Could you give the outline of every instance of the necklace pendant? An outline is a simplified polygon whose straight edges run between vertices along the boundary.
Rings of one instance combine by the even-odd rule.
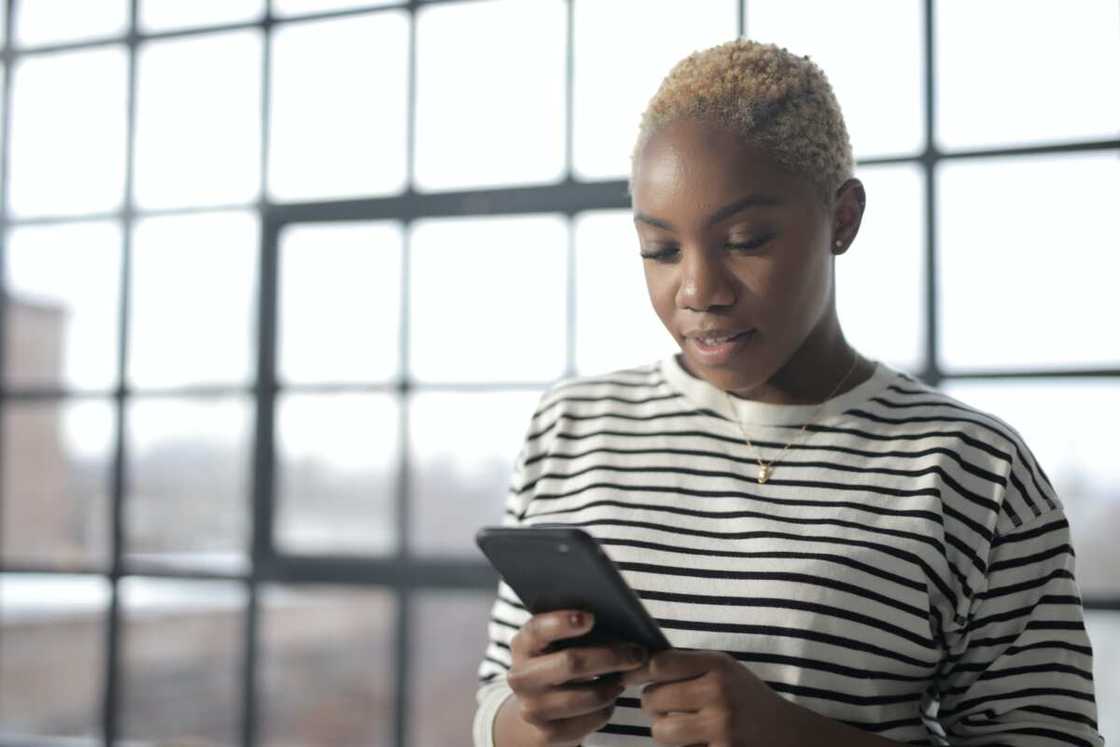
[[[759,467],[757,479],[759,484],[765,483],[768,479],[771,473],[771,469],[769,465],[760,465]]]

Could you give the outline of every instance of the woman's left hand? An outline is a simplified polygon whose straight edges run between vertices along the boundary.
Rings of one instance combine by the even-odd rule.
[[[641,707],[653,720],[652,737],[657,743],[668,745],[707,745],[711,747],[745,747],[749,745],[780,745],[786,741],[792,705],[778,695],[765,683],[727,653],[700,650],[671,649],[654,654],[644,666],[626,673],[622,681],[627,687],[651,682],[642,692]]]

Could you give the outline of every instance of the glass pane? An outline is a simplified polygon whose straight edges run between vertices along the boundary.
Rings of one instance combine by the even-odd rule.
[[[246,383],[255,369],[258,245],[258,222],[254,215],[240,211],[142,219],[135,228],[130,292],[132,300],[130,319],[129,382],[142,387],[224,383]]]
[[[1120,277],[1120,253],[1115,252],[1115,206],[1120,204],[1120,162],[1113,153],[1007,159],[982,159],[945,163],[939,170],[939,320],[941,357],[946,366],[961,368],[1116,366],[1120,361],[1120,335],[1116,334],[1115,278]]]
[[[107,563],[111,551],[109,490],[115,431],[113,404],[94,400],[7,402],[3,406],[3,454],[0,555],[5,560],[59,568]]]
[[[918,0],[859,0],[840,3],[828,0],[744,0],[747,11],[746,25],[751,37],[810,57],[826,74],[841,106],[857,158],[916,152],[923,147],[924,98],[923,69],[924,52],[923,3]]]
[[[121,582],[123,609],[120,729],[123,737],[139,740],[157,740],[159,744],[235,745],[240,742],[245,597],[243,586],[233,582],[163,580],[128,577]]]
[[[1068,515],[1077,556],[1078,581],[1084,593],[1120,593],[1120,583],[1115,570],[1120,567],[1120,545],[1115,541],[1120,528],[1120,463],[1116,458],[1115,426],[1111,419],[1101,419],[1101,413],[1120,413],[1120,382],[1105,379],[1055,380],[949,381],[942,387],[954,397],[999,417],[1018,430],[1052,484]]]
[[[13,227],[8,234],[6,252],[7,329],[5,371],[8,386],[66,386],[80,388],[107,388],[116,382],[119,336],[121,230],[115,222],[92,222],[39,226]]]
[[[612,2],[576,2],[574,8],[574,167],[579,176],[585,178],[611,178],[629,174],[631,152],[637,136],[641,113],[663,79],[675,63],[697,49],[706,48],[733,38],[737,28],[736,0],[709,0],[703,3],[653,2],[646,0],[616,0]],[[620,30],[625,30],[625,52],[620,48]]]
[[[286,382],[345,382],[385,380],[398,374],[402,279],[401,272],[403,233],[398,223],[352,223],[348,224],[302,225],[285,228],[280,237],[279,346],[279,376]]]
[[[916,372],[924,361],[926,301],[925,282],[924,177],[920,167],[907,164],[859,168],[856,175],[864,183],[867,195],[867,206],[858,236],[846,252],[835,259],[838,313],[847,339],[864,354],[906,371]]]
[[[209,2],[183,2],[179,0],[140,0],[140,24],[143,30],[150,32],[258,20],[263,13],[265,8],[265,0],[223,0],[219,3]]]
[[[129,0],[22,0],[15,3],[15,41],[18,46],[35,46],[60,43],[119,34],[123,34],[127,29],[129,17]]]
[[[418,553],[444,555],[472,555],[482,559],[474,543],[474,533],[482,526],[500,523],[516,456],[529,426],[529,422],[541,395],[540,390],[492,393],[420,393],[412,398],[410,414],[410,439],[412,452],[411,545]]]
[[[1086,627],[1092,644],[1094,659],[1094,677],[1099,729],[1107,744],[1111,745],[1120,742],[1120,698],[1120,613],[1100,610],[1087,610],[1086,615]]]
[[[441,219],[417,221],[411,237],[410,298],[410,355],[413,375],[426,380],[465,380],[506,381],[551,379],[562,374],[565,359],[566,261],[567,232],[564,220],[553,216]]]
[[[576,365],[580,374],[603,373],[653,362],[672,354],[679,348],[658,317],[649,299],[637,237],[630,210],[585,212],[576,217],[574,226],[576,250]]]
[[[108,583],[100,577],[35,574],[0,574],[0,742],[12,745],[40,744],[39,738],[81,737],[92,741],[101,734],[101,701],[105,675],[105,629],[109,595]]]
[[[395,11],[326,21],[278,25],[273,39],[269,187],[270,194],[281,201],[399,192],[405,185],[408,78],[408,13]]]
[[[487,626],[494,595],[465,592],[416,594],[414,605],[416,624],[411,641],[410,666],[413,678],[409,724],[411,745],[465,746],[470,744],[469,736],[476,706],[475,695],[478,685],[477,674],[480,660],[487,643]],[[432,714],[439,712],[439,718],[432,718]]]
[[[404,0],[272,0],[272,11],[275,16],[287,16],[320,13],[397,4]]]
[[[565,3],[560,0],[527,3],[520,0],[502,0],[483,3],[453,3],[421,9],[418,17],[416,171],[417,185],[423,189],[447,189],[557,180],[563,175],[565,164]]]
[[[323,395],[286,395],[278,401],[276,419],[277,481],[276,541],[283,551],[302,553],[351,553],[390,554],[397,548],[396,488],[399,457],[399,408],[396,398],[388,395],[343,393]]]
[[[17,216],[78,214],[119,209],[123,200],[125,168],[127,105],[127,61],[124,47],[112,46],[86,50],[20,58],[14,69],[11,144],[11,211]]]
[[[1105,92],[1120,90],[1120,6],[1113,0],[1087,0],[1073,4],[1050,1],[1028,3],[1006,0],[972,3],[957,1],[935,3],[937,82],[937,141],[946,148],[996,146],[1045,141],[1069,141],[1091,138],[1115,138],[1120,130],[1120,97]],[[1040,105],[1040,92],[1045,92],[1045,105]]]
[[[258,197],[260,182],[260,142],[262,45],[259,31],[237,31],[145,43],[138,48],[138,84],[135,181],[136,203],[143,208],[163,208],[248,202]]]
[[[244,568],[250,532],[250,476],[252,432],[252,407],[248,400],[228,398],[132,400],[127,413],[128,459],[125,548],[130,562],[235,571]]]
[[[268,747],[303,747],[307,745],[366,745],[388,747],[393,741],[395,632],[396,609],[393,596],[388,592],[325,587],[290,587],[272,586],[263,588],[260,670],[259,681],[261,688],[259,727],[262,744]]]

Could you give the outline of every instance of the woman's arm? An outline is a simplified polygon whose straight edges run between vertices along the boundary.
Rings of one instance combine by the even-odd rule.
[[[543,744],[538,731],[520,718],[518,702],[515,696],[511,695],[502,704],[494,723],[494,747],[536,747]],[[573,745],[580,744],[577,740]]]
[[[646,684],[642,692],[641,707],[653,721],[652,737],[658,742],[671,745],[706,744],[734,747],[765,745],[769,747],[803,747],[844,745],[848,747],[890,747],[898,743],[823,716],[783,698],[746,667],[726,653],[700,650],[672,649],[654,654],[645,666],[623,676],[626,686]]]
[[[834,720],[796,704],[783,699],[783,709],[788,709],[792,712],[784,719],[789,728],[786,745],[804,747],[844,745],[848,747],[890,747],[902,744]]]

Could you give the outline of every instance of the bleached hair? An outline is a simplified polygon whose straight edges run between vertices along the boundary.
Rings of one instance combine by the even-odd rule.
[[[747,142],[764,148],[784,167],[807,178],[829,204],[838,187],[853,174],[854,164],[850,141],[839,105],[824,72],[806,56],[798,56],[783,48],[746,39],[738,39],[687,55],[669,71],[641,117],[639,133],[632,155],[631,179],[639,153],[651,137],[665,126],[680,119],[693,118],[727,128]]]

